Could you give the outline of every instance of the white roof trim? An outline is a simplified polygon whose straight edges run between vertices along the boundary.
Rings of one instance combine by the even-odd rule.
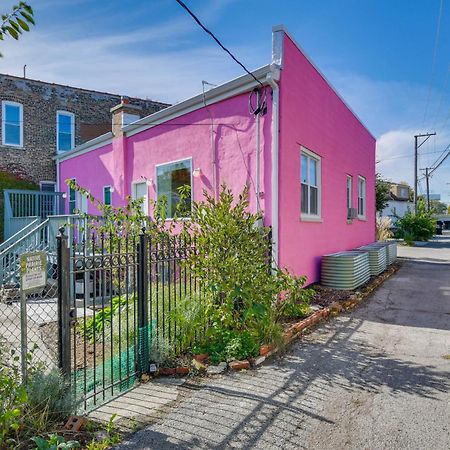
[[[186,100],[154,113],[148,116],[138,120],[124,127],[123,129],[125,136],[130,136],[180,116],[204,107],[204,100],[210,105],[250,90],[258,84],[250,75],[246,74],[209,90],[204,93],[199,94]],[[266,79],[267,74],[277,69],[269,64],[251,72],[261,83],[267,84]]]
[[[183,115],[204,107],[204,99],[210,105],[239,94],[247,92],[258,85],[252,76],[246,74],[209,90],[203,94],[199,94],[177,104],[168,107],[136,121],[123,127],[124,135],[128,137]],[[108,132],[81,145],[54,157],[58,161],[63,161],[99,148],[112,142],[113,136],[112,132]],[[256,79],[265,85],[268,84],[266,78],[267,74],[272,73],[275,80],[279,80],[279,70],[275,65],[268,64],[252,72]]]
[[[317,66],[295,39],[289,32],[284,25],[277,25],[272,27],[272,33],[280,32],[280,31],[286,34],[294,44],[300,51],[305,57],[308,61],[324,80],[350,111],[366,130],[376,141],[376,138],[361,119],[341,95],[338,91]]]
[[[60,162],[82,154],[86,153],[104,146],[110,144],[113,138],[113,132],[109,132],[88,141],[78,146],[71,150],[60,153],[52,158]]]

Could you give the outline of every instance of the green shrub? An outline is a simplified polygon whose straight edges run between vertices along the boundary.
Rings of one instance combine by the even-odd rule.
[[[22,423],[22,416],[27,400],[27,393],[23,385],[21,385],[19,372],[16,368],[12,368],[5,365],[0,361],[0,448],[6,447],[10,444],[12,439],[17,433]]]
[[[303,315],[306,311],[310,296],[308,291],[301,289],[305,282],[304,276],[297,278],[280,269],[272,269],[268,257],[270,248],[269,229],[261,225],[263,216],[249,212],[248,186],[236,200],[230,189],[223,185],[217,200],[204,191],[205,201],[192,204],[192,221],[185,224],[184,232],[189,234],[195,243],[195,251],[190,254],[187,263],[189,269],[199,281],[204,295],[204,309],[208,322],[205,343],[202,347],[209,354],[213,361],[221,358],[230,359],[240,359],[255,355],[260,344],[266,342],[280,341],[282,332],[278,321],[281,317],[278,298],[286,301],[284,310],[288,313]],[[296,310],[288,311],[287,305]]]
[[[419,198],[417,206],[417,214],[409,210],[405,214],[405,215],[397,220],[397,228],[396,237],[404,239],[406,243],[412,243],[412,241],[427,241],[434,235],[436,226],[436,221],[432,216],[432,211],[427,211],[424,201]]]
[[[49,425],[62,421],[75,412],[77,408],[77,404],[69,384],[64,378],[58,369],[53,369],[47,372],[40,370],[36,371],[30,376],[26,386],[27,397],[26,414],[26,419],[29,425],[37,432],[41,432],[47,430]]]
[[[212,340],[206,340],[201,344],[195,345],[193,349],[194,353],[208,353],[210,362],[216,364],[223,361],[240,360],[250,357],[256,357],[259,353],[259,347],[260,347],[258,338],[253,335],[248,331],[239,332],[235,330],[226,330],[220,327],[213,333],[214,339]]]

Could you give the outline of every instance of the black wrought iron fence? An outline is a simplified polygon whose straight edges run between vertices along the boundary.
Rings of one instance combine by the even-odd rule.
[[[179,322],[178,307],[187,300],[200,302],[202,298],[199,283],[186,263],[191,252],[195,251],[194,244],[190,239],[177,236],[151,236],[143,232],[139,236],[118,238],[115,230],[106,234],[91,234],[89,239],[79,242],[73,241],[69,247],[67,236],[63,233],[58,238],[59,300],[59,360],[62,371],[71,378],[74,390],[78,398],[83,399],[85,408],[89,408],[110,398],[131,387],[139,375],[151,371],[165,358],[179,355],[188,344],[183,335],[183,326]]]

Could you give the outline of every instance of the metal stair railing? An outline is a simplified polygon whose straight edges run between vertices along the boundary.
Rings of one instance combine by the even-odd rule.
[[[0,255],[4,250],[8,248],[26,234],[39,224],[41,221],[40,217],[34,216],[33,217],[29,217],[30,222],[26,224],[23,228],[16,232],[16,233],[0,244]]]

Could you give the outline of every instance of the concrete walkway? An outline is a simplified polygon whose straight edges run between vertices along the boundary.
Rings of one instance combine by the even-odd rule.
[[[331,321],[294,345],[285,356],[254,371],[227,375],[194,383],[188,381],[180,388],[178,401],[150,426],[135,434],[117,448],[124,449],[346,449],[450,449],[450,240],[441,239],[438,247],[412,249],[402,268],[357,309]]]

